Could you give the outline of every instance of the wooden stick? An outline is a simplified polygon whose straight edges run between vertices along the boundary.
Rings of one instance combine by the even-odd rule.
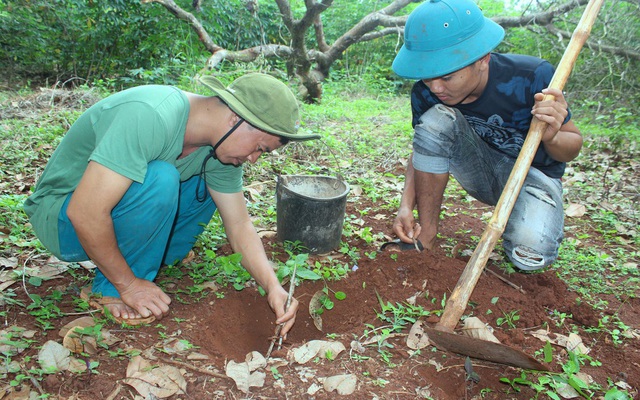
[[[533,117],[530,128],[522,148],[488,225],[468,263],[446,304],[442,317],[435,329],[452,332],[463,313],[473,290],[496,243],[502,234],[514,205],[522,187],[530,166],[541,141],[542,135],[548,124],[544,122]],[[593,24],[604,0],[590,0],[586,7],[581,19],[575,30],[550,83],[549,88],[563,89],[581,49],[589,36]],[[552,95],[545,95],[544,100],[554,99]]]
[[[189,369],[196,372],[223,379],[233,379],[228,376],[217,372],[204,369],[188,363],[163,357],[158,357],[159,360],[165,363],[175,365]]]
[[[504,277],[488,268],[485,268],[485,271],[490,273],[502,281],[506,284],[517,290],[523,294],[526,294],[526,290],[525,292],[521,287],[510,281],[505,278]]]
[[[293,296],[295,289],[295,278],[297,269],[297,265],[295,263],[294,266],[290,282],[290,285],[287,300],[285,306],[285,313],[287,312],[291,304]],[[274,346],[277,338],[279,340],[278,349],[280,349],[282,342],[282,337],[279,335],[285,323],[282,323],[277,326],[276,331],[265,357],[267,359],[269,358]]]

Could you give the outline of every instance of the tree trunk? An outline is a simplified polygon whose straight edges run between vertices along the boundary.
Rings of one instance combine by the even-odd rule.
[[[206,70],[211,71],[223,61],[250,62],[260,57],[279,57],[286,60],[287,75],[297,77],[304,88],[302,95],[306,102],[319,102],[322,96],[322,83],[327,77],[334,62],[340,58],[350,46],[390,35],[403,35],[407,16],[394,16],[415,0],[393,0],[388,6],[367,15],[331,44],[326,42],[321,14],[332,5],[333,0],[305,0],[306,13],[299,19],[294,19],[289,0],[274,0],[280,10],[282,21],[289,31],[289,43],[277,44],[267,44],[239,50],[224,49],[213,41],[200,22],[194,15],[182,9],[172,0],[142,0],[143,3],[159,3],[179,19],[188,23],[197,34],[204,47],[212,54],[206,63]],[[571,37],[565,32],[551,25],[557,17],[586,4],[589,0],[571,0],[548,11],[516,17],[499,17],[492,19],[505,28],[536,25],[545,27],[551,32],[561,37]],[[637,51],[618,48],[599,43],[593,44],[587,42],[587,46],[597,48],[601,51],[639,59],[640,55]],[[307,33],[310,29],[314,30],[316,48],[308,49],[305,40]],[[207,3],[198,2],[197,7],[206,7]]]

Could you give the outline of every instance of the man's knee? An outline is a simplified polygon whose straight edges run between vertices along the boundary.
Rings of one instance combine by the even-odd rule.
[[[522,270],[534,271],[549,266],[557,259],[559,247],[563,238],[564,220],[564,215],[562,207],[562,188],[560,183],[545,177],[541,172],[532,169],[515,205],[503,236],[505,252],[515,266]]]
[[[457,124],[465,119],[458,114],[459,112],[451,108],[439,104],[432,107],[423,114],[420,119],[420,123],[416,126],[413,143],[414,157],[413,162],[416,169],[427,172],[436,173],[444,173],[449,172],[449,160],[451,156],[452,148],[456,140]]]
[[[552,264],[557,259],[557,251],[553,251],[549,252],[545,255],[540,251],[534,249],[523,245],[517,245],[508,252],[508,257],[515,266],[521,270],[528,271],[535,271],[546,267]]]
[[[423,126],[427,132],[434,133],[442,131],[450,131],[460,116],[459,111],[441,104],[437,104],[430,108],[420,117],[418,126]]]
[[[506,255],[515,266],[521,270],[528,271],[535,271],[546,267],[550,265],[557,259],[560,244],[563,238],[562,232],[554,232],[555,230],[550,227],[544,227],[539,231],[523,225],[518,229],[510,231],[508,235],[504,237],[503,243]]]
[[[549,191],[534,185],[528,184],[524,186],[524,191],[538,200],[552,207],[557,207],[557,204],[552,195]]]

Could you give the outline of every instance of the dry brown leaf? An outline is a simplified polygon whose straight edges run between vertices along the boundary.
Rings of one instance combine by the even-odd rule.
[[[289,351],[289,359],[294,361],[299,364],[304,364],[316,357],[325,358],[329,352],[334,357],[346,349],[344,345],[340,342],[332,341],[312,340],[299,347]]]
[[[74,353],[79,354],[84,352],[90,355],[94,355],[97,354],[97,343],[95,338],[91,336],[78,334],[77,331],[84,328],[77,326],[69,330],[68,331],[63,340],[63,346],[67,349]]]
[[[547,330],[543,329],[539,329],[535,331],[532,331],[530,334],[535,337],[544,342],[548,341],[553,344],[557,344],[557,340],[555,338],[556,334],[553,334]],[[555,336],[552,339],[551,335]]]
[[[38,362],[44,371],[48,373],[52,373],[60,371],[64,371],[68,369],[70,362],[70,351],[55,341],[49,340],[42,347],[38,354]]]
[[[313,321],[316,328],[320,331],[322,331],[322,319],[319,313],[318,315],[318,310],[322,310],[322,305],[321,301],[322,297],[326,295],[322,290],[318,290],[312,297],[309,303],[309,313]]]
[[[561,396],[561,397],[565,399],[569,399],[581,397],[579,393],[571,386],[566,382],[564,383],[560,383],[556,389],[557,394]],[[593,378],[589,375],[583,372],[577,372],[575,377],[581,380],[589,385],[593,384]]]
[[[95,322],[92,316],[85,316],[76,319],[68,323],[60,329],[59,334],[60,337],[64,338],[71,329],[77,327],[85,328],[90,327],[95,325]]]
[[[318,391],[322,389],[322,387],[316,383],[314,381],[309,387],[306,392],[309,396],[314,396]]]
[[[323,387],[327,392],[331,392],[335,390],[338,394],[343,395],[349,395],[355,392],[357,383],[357,379],[355,375],[351,374],[345,374],[341,375],[337,375],[328,377],[324,380]]]
[[[462,329],[462,333],[468,336],[479,339],[496,343],[500,343],[500,341],[494,336],[492,332],[486,324],[476,317],[470,317],[465,319],[463,328]]]
[[[408,304],[415,305],[417,300],[418,296],[422,295],[422,292],[416,292],[414,295],[406,299],[406,301]]]
[[[266,374],[261,371],[257,371],[251,372],[249,364],[245,362],[241,363],[237,363],[232,360],[226,364],[225,371],[226,375],[233,379],[238,389],[244,393],[248,393],[251,386],[252,387],[263,387],[265,382]]]
[[[534,331],[530,334],[535,337],[544,342],[548,341],[553,344],[566,348],[571,351],[583,354],[588,354],[590,351],[590,349],[584,345],[580,336],[572,332],[569,336],[561,335],[563,334],[552,333],[543,329]]]
[[[363,191],[363,189],[361,185],[350,185],[350,189],[351,193],[352,194],[357,197],[361,195]]]
[[[43,265],[33,269],[29,275],[31,276],[40,278],[44,280],[49,280],[53,279],[62,278],[61,274],[68,270],[68,263],[63,264],[49,265]]]
[[[265,357],[260,353],[256,351],[252,351],[252,352],[247,354],[245,358],[245,362],[246,362],[248,366],[250,371],[252,372],[258,369],[266,367],[267,361]]]
[[[8,361],[10,362],[5,361],[2,363],[0,363],[0,374],[15,373],[19,372],[21,370],[21,366],[19,362],[15,360]],[[0,391],[0,399],[3,399],[2,394]]]
[[[261,238],[273,239],[274,238],[277,236],[277,232],[273,230],[262,230],[258,232],[258,236]]]
[[[17,281],[13,280],[2,280],[2,278],[0,278],[0,282],[2,282],[2,284],[0,284],[0,292],[2,292],[7,288],[14,284]],[[4,301],[0,301],[0,305],[4,304]]]
[[[574,333],[570,333],[568,337],[566,342],[566,346],[567,350],[577,353],[587,355],[590,351],[590,349],[586,347],[583,343],[582,338],[578,335]]]
[[[358,353],[363,354],[366,350],[364,346],[358,341],[357,340],[353,340],[350,344],[350,348]]]
[[[68,369],[70,372],[77,373],[81,373],[86,371],[88,367],[87,366],[87,362],[84,361],[74,357],[70,357],[70,360]]]
[[[108,330],[102,329],[104,330],[101,330],[102,339],[102,343],[108,346],[111,346],[121,341],[122,340],[113,334]]]
[[[186,381],[178,369],[172,366],[162,365],[155,367],[140,356],[135,356],[130,361],[127,367],[126,378],[122,382],[133,387],[140,395],[149,399],[152,395],[158,398],[166,398],[176,394],[182,394],[186,393]]]
[[[37,398],[38,394],[38,391],[32,391],[30,385],[22,384],[17,392],[17,388],[10,388],[6,387],[0,391],[0,399],[5,400],[29,400],[32,398]]]
[[[418,350],[428,346],[430,344],[428,334],[424,331],[423,326],[423,321],[418,320],[412,326],[407,337],[407,345],[410,349],[414,350]]]
[[[570,203],[565,211],[565,215],[568,217],[577,218],[584,216],[586,213],[586,208],[584,205],[575,203]]]
[[[0,267],[5,268],[13,268],[17,267],[18,263],[18,259],[15,257],[11,257],[7,258],[3,257],[0,257]]]

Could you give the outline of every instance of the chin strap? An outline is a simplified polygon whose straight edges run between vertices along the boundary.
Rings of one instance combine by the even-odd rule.
[[[211,159],[217,159],[216,152],[217,148],[242,124],[245,120],[241,117],[238,122],[213,146],[209,153],[204,159],[202,163],[200,174],[200,179],[197,184],[196,189],[196,199],[200,202],[204,202],[207,196],[206,167],[207,162]],[[205,182],[204,189],[201,194],[200,186],[203,181]]]

